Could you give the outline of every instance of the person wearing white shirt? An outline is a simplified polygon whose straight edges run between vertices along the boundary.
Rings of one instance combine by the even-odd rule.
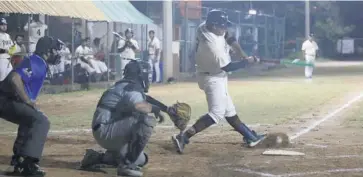
[[[48,28],[48,26],[39,20],[39,15],[33,15],[33,21],[32,19],[29,25],[28,23],[24,26],[24,30],[27,31],[29,31],[29,53],[33,53],[35,50],[37,41],[46,34],[45,33],[45,32]]]
[[[301,49],[304,55],[306,63],[310,63],[314,65],[317,54],[318,49],[319,50],[317,43],[314,41],[313,34],[310,34],[308,38],[302,45],[302,49]],[[312,79],[313,69],[313,67],[311,66],[305,66],[305,77],[308,79]]]
[[[148,49],[148,61],[150,65],[151,69],[149,76],[150,83],[152,81],[153,71],[155,71],[155,80],[157,83],[161,82],[160,69],[160,57],[161,51],[160,40],[156,37],[155,36],[155,32],[154,30],[150,30],[149,32]]]
[[[90,45],[90,39],[88,38],[86,38],[82,40],[82,44],[76,48],[75,55],[77,59],[77,63],[80,64],[81,68],[85,69],[90,75],[96,72],[96,70],[94,69],[89,61],[93,56],[93,52],[91,48],[89,47]]]
[[[7,29],[7,23],[5,18],[0,18],[0,81],[3,81],[13,68],[10,62],[10,59],[9,50],[14,44],[9,34],[6,33]]]
[[[133,37],[133,33],[132,29],[129,28],[125,30],[125,35],[126,39],[121,39],[118,44],[118,52],[120,53],[121,63],[121,73],[123,72],[125,67],[130,61],[131,60],[135,60],[135,53],[140,51],[137,41],[132,38]]]

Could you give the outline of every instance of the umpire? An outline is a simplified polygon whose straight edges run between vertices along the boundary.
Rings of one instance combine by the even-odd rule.
[[[41,170],[38,164],[42,155],[44,146],[50,126],[50,122],[46,116],[36,108],[36,100],[47,74],[49,64],[53,65],[59,63],[60,56],[58,54],[61,42],[50,37],[46,36],[39,39],[36,45],[36,50],[33,55],[23,60],[16,69],[10,72],[8,76],[0,84],[0,117],[8,121],[19,125],[18,132],[13,148],[13,153],[11,164],[15,171],[8,172],[12,175],[29,176],[44,176],[45,172]]]
[[[108,151],[105,153],[100,153],[90,149],[86,149],[86,153],[81,163],[81,168],[86,169],[96,164],[113,164],[109,161],[114,161],[114,166],[118,165],[117,174],[123,176],[143,176],[141,169],[148,161],[148,157],[143,151],[147,144],[158,119],[160,123],[164,121],[164,117],[160,113],[161,111],[166,112],[168,108],[165,105],[146,95],[149,88],[149,84],[148,75],[150,70],[148,62],[132,60],[125,66],[123,79],[115,83],[115,85],[105,91],[99,101],[93,117],[92,127],[93,131],[93,135],[98,144]],[[107,159],[107,154],[113,154],[111,159]],[[156,117],[147,115],[152,112]]]

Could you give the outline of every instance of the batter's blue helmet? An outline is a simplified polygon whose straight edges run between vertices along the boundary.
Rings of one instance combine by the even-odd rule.
[[[219,10],[211,10],[208,14],[207,16],[206,25],[213,25],[219,27],[226,28],[231,26],[232,24],[233,23],[228,20],[228,16],[226,12]]]

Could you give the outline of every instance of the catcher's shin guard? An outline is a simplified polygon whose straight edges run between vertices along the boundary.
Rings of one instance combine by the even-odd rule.
[[[139,156],[143,151],[149,140],[152,134],[153,128],[156,124],[156,122],[155,118],[146,115],[143,120],[138,123],[135,128],[130,141],[128,149],[128,154],[127,152],[125,160],[126,159],[131,163],[135,163]]]

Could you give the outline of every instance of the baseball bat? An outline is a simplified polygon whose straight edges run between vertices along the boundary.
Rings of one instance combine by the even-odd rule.
[[[125,38],[117,33],[118,32],[112,32],[113,34],[118,36],[120,38],[124,40],[125,40]]]
[[[266,63],[284,64],[290,65],[305,66],[309,66],[314,67],[314,64],[312,63],[308,63],[304,61],[299,60],[283,59],[279,60],[265,59],[260,59],[261,62]]]

